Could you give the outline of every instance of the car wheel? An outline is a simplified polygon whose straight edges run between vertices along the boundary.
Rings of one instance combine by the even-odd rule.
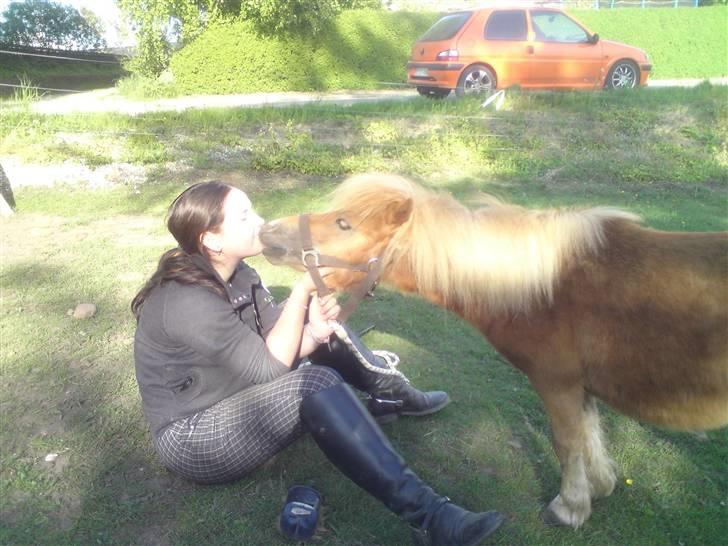
[[[418,93],[423,96],[430,98],[437,99],[441,99],[447,97],[450,93],[451,89],[447,89],[431,87],[417,86],[416,88]]]
[[[630,89],[636,87],[640,79],[639,70],[634,62],[627,60],[620,60],[609,71],[605,84],[606,88],[619,89]]]
[[[465,70],[460,76],[456,90],[457,96],[461,97],[465,95],[489,93],[496,89],[496,77],[492,70],[483,65],[473,65]]]

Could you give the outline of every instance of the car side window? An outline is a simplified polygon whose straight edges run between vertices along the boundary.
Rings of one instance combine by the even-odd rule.
[[[589,37],[586,31],[566,15],[549,11],[545,11],[531,10],[531,18],[535,40],[543,42],[580,43],[584,43],[589,41]]]
[[[484,35],[486,40],[502,40],[525,41],[527,38],[527,27],[525,11],[521,10],[512,10],[508,11],[495,11],[490,15],[486,24]]]

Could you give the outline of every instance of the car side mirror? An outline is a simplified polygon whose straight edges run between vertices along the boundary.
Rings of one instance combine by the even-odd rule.
[[[595,33],[589,37],[589,43],[593,45],[597,43],[598,43],[599,39],[600,39],[598,34]]]

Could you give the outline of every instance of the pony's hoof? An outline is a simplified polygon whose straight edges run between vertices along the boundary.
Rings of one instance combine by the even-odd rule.
[[[548,507],[542,511],[541,516],[542,521],[547,525],[552,526],[568,526],[568,523],[560,519],[558,515]]]
[[[543,511],[541,516],[544,523],[548,525],[569,526],[575,528],[579,528],[586,520],[590,514],[590,505],[587,505],[584,510],[574,510],[567,507],[560,495],[553,499],[547,508]]]

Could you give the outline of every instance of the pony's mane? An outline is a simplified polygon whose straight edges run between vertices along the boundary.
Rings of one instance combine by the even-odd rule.
[[[448,194],[427,190],[404,178],[391,175],[361,175],[348,179],[334,193],[334,208],[354,210],[365,217],[381,214],[383,206],[412,199],[413,207],[411,216],[395,233],[383,258],[389,263],[407,259],[419,291],[424,294],[438,294],[446,306],[457,306],[468,314],[477,312],[476,306],[486,304],[489,312],[526,312],[535,304],[553,302],[554,288],[562,271],[586,254],[598,252],[604,241],[604,223],[615,220],[640,221],[636,215],[618,209],[602,207],[579,210],[557,209],[533,210],[503,202],[492,196],[484,195],[480,201],[486,206],[476,210],[468,209]]]

